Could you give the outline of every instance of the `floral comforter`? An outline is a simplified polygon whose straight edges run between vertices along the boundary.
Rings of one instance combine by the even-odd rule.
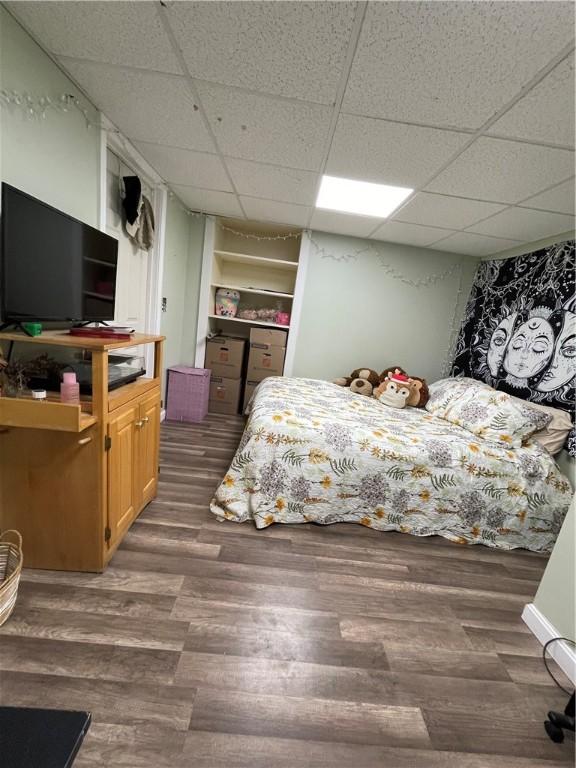
[[[503,549],[522,547],[535,551],[550,551],[572,498],[571,486],[546,450],[535,444],[513,450],[477,437],[470,432],[420,409],[394,409],[325,381],[276,377],[265,380],[256,391],[246,429],[231,465],[211,504],[211,511],[219,518],[242,522],[252,519],[258,529],[274,523],[317,523],[354,522],[383,531],[394,530],[420,536],[439,535],[462,544],[480,543]]]

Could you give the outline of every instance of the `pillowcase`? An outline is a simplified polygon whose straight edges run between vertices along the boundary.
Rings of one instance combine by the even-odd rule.
[[[442,380],[430,386],[431,396],[426,406],[427,410],[434,415],[464,428],[481,438],[514,448],[519,448],[524,440],[547,426],[552,419],[551,415],[529,407],[525,402],[502,392],[496,390],[482,382],[463,377]]]
[[[551,420],[548,425],[539,431],[533,434],[531,440],[537,442],[548,451],[551,455],[555,455],[561,451],[565,444],[569,433],[572,428],[572,421],[569,413],[563,410],[530,402],[526,402],[518,398],[512,397],[512,400],[521,404],[525,407],[551,416]]]

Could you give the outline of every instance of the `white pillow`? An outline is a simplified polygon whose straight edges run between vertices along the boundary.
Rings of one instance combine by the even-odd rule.
[[[457,425],[486,440],[506,445],[512,448],[520,448],[523,442],[545,427],[551,419],[551,415],[526,407],[525,401],[514,398],[504,392],[497,391],[481,382],[467,378],[448,378],[435,383],[430,388],[430,397],[425,407],[432,414]]]
[[[551,415],[552,419],[546,427],[532,435],[531,439],[537,442],[551,454],[555,455],[561,451],[566,441],[569,432],[572,427],[572,421],[569,413],[563,410],[526,401],[519,398],[511,398],[528,408]]]

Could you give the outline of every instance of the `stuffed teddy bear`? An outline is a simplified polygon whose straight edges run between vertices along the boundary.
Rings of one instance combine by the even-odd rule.
[[[377,387],[380,381],[380,378],[377,372],[371,369],[364,368],[354,370],[349,377],[341,377],[332,381],[337,385],[350,388],[352,392],[367,396],[371,396],[375,387]]]
[[[384,382],[386,378],[392,374],[396,375],[401,374],[409,377],[410,394],[406,403],[407,406],[424,408],[429,398],[429,393],[426,380],[422,378],[408,375],[404,369],[399,366],[393,366],[384,370],[380,375],[380,383]]]
[[[407,405],[420,408],[424,408],[429,398],[429,392],[426,380],[418,377],[410,376],[411,388],[410,394],[408,398]]]
[[[383,403],[389,406],[399,408],[403,408],[408,404],[408,400],[411,393],[411,386],[412,380],[403,373],[390,372],[379,385],[374,392],[374,397]]]

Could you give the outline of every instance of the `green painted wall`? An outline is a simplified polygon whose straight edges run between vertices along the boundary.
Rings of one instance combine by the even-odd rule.
[[[575,503],[574,499],[553,550],[535,598],[534,603],[539,611],[545,616],[556,629],[561,636],[576,640],[576,573],[575,569],[576,549]]]
[[[182,362],[181,351],[184,322],[184,310],[188,261],[189,227],[190,218],[176,198],[169,198],[167,205],[166,218],[164,259],[162,289],[162,296],[166,301],[166,311],[161,313],[161,334],[166,336],[164,348],[164,367],[166,368]]]
[[[183,317],[182,345],[181,349],[182,361],[188,365],[194,365],[195,356],[200,286],[204,238],[205,216],[191,215],[189,219],[189,235],[188,264],[186,282],[185,303]]]
[[[98,226],[100,160],[100,131],[94,128],[88,129],[83,114],[73,107],[66,114],[50,110],[44,119],[26,117],[24,109],[12,107],[0,109],[0,173],[3,180],[94,226]],[[71,82],[4,8],[0,7],[0,87],[9,91],[27,92],[33,97],[49,96],[55,100],[63,93],[73,94],[88,108],[92,121],[98,123],[97,112]]]
[[[165,244],[162,295],[167,300],[167,310],[161,314],[161,333],[166,336],[164,352],[164,368],[179,364],[194,365],[198,310],[198,304],[204,228],[204,217],[188,215],[180,202],[175,198],[169,198],[166,215]]]
[[[458,329],[478,262],[474,259],[421,248],[313,232],[306,278],[302,313],[295,354],[293,375],[329,379],[348,374],[355,368],[368,366],[379,371],[391,365],[400,365],[413,374],[423,376],[432,381],[440,377],[449,342],[450,330],[455,316]],[[455,265],[462,265],[462,289],[455,312],[460,280],[460,267],[451,275],[433,285],[415,288],[392,276],[392,270],[414,281],[445,272]],[[346,257],[366,248],[353,259]]]

